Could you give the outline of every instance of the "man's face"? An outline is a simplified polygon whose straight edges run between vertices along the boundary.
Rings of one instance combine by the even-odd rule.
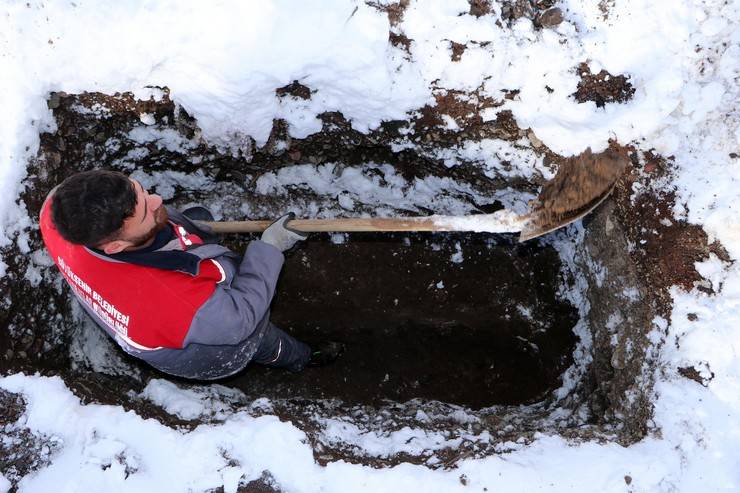
[[[148,193],[137,180],[130,178],[136,193],[136,207],[133,215],[125,220],[119,234],[118,238],[103,245],[102,249],[109,254],[139,249],[151,245],[157,233],[165,227],[168,221],[168,215],[162,199],[159,195]]]

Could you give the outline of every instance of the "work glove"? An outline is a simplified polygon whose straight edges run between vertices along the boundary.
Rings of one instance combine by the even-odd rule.
[[[286,251],[293,247],[298,241],[304,240],[308,237],[308,233],[296,231],[287,227],[287,223],[295,217],[295,213],[289,213],[281,217],[266,228],[261,237],[261,241],[274,246],[282,252]]]

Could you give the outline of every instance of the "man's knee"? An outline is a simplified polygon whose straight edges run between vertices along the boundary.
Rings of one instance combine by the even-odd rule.
[[[260,345],[253,359],[254,362],[272,367],[283,368],[293,371],[300,371],[304,368],[308,361],[310,356],[310,350],[309,346],[296,339],[270,323],[263,337]]]

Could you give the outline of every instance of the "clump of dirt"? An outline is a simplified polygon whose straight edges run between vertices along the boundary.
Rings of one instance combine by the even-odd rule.
[[[461,43],[453,42],[455,41],[450,41],[450,47],[452,52],[451,59],[452,61],[457,62],[461,60],[463,54],[466,49],[466,45]]]
[[[389,40],[390,44],[405,51],[408,57],[411,55],[411,44],[412,40],[401,31],[399,26],[402,22],[405,11],[409,4],[409,0],[399,0],[398,2],[390,3],[382,3],[371,1],[365,2],[370,6],[374,7],[378,10],[387,14],[390,26],[389,35]]]
[[[469,14],[476,17],[480,17],[488,14],[492,11],[491,2],[490,0],[469,0],[470,6]]]
[[[519,18],[526,18],[532,20],[534,25],[538,29],[544,27],[553,27],[563,21],[562,12],[557,8],[553,8],[556,0],[505,0],[501,2],[501,18],[510,25]]]
[[[404,13],[410,2],[410,0],[398,0],[400,1],[387,3],[383,2],[366,1],[367,5],[371,6],[380,11],[387,13],[389,22],[392,27],[396,27],[402,22]]]
[[[705,387],[707,387],[709,383],[715,376],[714,372],[708,371],[709,375],[705,377],[700,370],[694,367],[691,366],[687,367],[678,367],[678,373],[684,377],[692,380],[696,382]]]
[[[411,51],[411,46],[412,40],[402,33],[396,33],[392,31],[389,34],[389,40],[392,45],[403,50],[410,55]]]
[[[276,93],[278,97],[282,97],[291,96],[295,98],[306,100],[310,99],[313,92],[310,88],[302,84],[297,80],[289,84],[280,88],[276,89]]]
[[[550,8],[538,14],[535,18],[535,26],[546,28],[552,28],[562,23],[564,19],[561,9],[554,7],[555,8]]]
[[[631,100],[636,90],[629,81],[628,76],[622,75],[613,75],[602,69],[598,74],[592,74],[587,63],[582,63],[576,68],[582,80],[578,84],[577,89],[573,96],[579,103],[584,103],[588,101],[593,101],[597,107],[603,107],[609,103],[622,103]]]
[[[589,148],[579,155],[565,159],[560,164],[555,178],[549,181],[543,186],[531,213],[534,223],[538,229],[546,231],[560,224],[566,223],[584,213],[603,200],[611,191],[618,178],[622,175],[630,162],[625,148],[614,145],[602,152],[595,155]]]
[[[478,133],[480,139],[488,135],[505,133],[512,136],[518,135],[519,130],[518,125],[515,130],[510,127],[509,122],[514,120],[511,111],[501,112],[493,125],[484,123],[480,113],[485,109],[498,107],[502,105],[503,101],[497,100],[474,93],[466,93],[454,90],[440,90],[434,94],[436,105],[427,105],[418,110],[419,116],[414,122],[414,132],[427,136],[432,140],[443,140],[441,134],[446,133],[456,133],[445,120],[445,116],[452,118],[457,126],[461,128],[466,128]]]
[[[713,254],[723,261],[730,262],[730,256],[718,241],[710,243],[702,227],[674,218],[675,193],[663,187],[661,178],[670,172],[670,161],[648,152],[642,170],[634,165],[623,181],[616,185],[616,205],[627,233],[635,246],[628,252],[635,263],[643,270],[647,283],[655,288],[654,294],[658,300],[660,313],[667,318],[673,305],[667,288],[676,285],[688,291],[697,288],[713,295],[711,284],[705,281],[696,269],[695,264]],[[633,163],[638,164],[638,158],[634,155]],[[634,195],[635,188],[641,191]]]
[[[254,480],[240,484],[235,493],[281,493],[282,490],[278,488],[275,480],[271,474],[267,471],[263,471],[262,475],[258,478]],[[217,489],[214,493],[218,493]]]
[[[17,483],[25,476],[32,472],[47,466],[51,461],[51,456],[60,446],[59,441],[49,437],[34,434],[27,428],[23,426],[22,417],[27,405],[21,396],[0,389],[0,429],[2,433],[2,440],[0,440],[0,471],[11,484],[13,488],[17,487]]]

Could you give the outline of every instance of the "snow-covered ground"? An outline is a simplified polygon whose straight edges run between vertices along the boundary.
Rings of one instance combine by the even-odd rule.
[[[144,92],[146,86],[169,86],[171,97],[197,119],[207,141],[233,151],[243,148],[249,135],[260,145],[267,140],[274,117],[288,120],[293,137],[303,137],[321,129],[317,113],[340,110],[360,132],[375,128],[384,120],[399,119],[433,101],[432,88],[476,90],[500,99],[502,90],[519,89],[518,96],[484,114],[491,121],[503,109],[511,110],[521,128],[530,128],[547,147],[564,155],[605,148],[609,138],[674,157],[676,173],[667,187],[676,187],[675,217],[700,225],[726,248],[733,263],[712,256],[698,263],[697,270],[712,283],[716,295],[672,289],[673,309],[656,376],[653,423],[648,437],[628,448],[612,443],[571,443],[558,436],[538,435],[535,441],[506,454],[461,461],[452,471],[405,464],[381,470],[342,462],[317,465],[302,430],[271,415],[253,417],[248,409],[229,411],[223,393],[192,393],[162,382],[150,384],[143,397],[184,418],[219,415],[221,422],[178,431],[117,407],[81,404],[61,379],[19,374],[0,378],[0,388],[23,394],[28,407],[17,425],[48,437],[50,464],[20,481],[19,491],[203,491],[221,486],[228,492],[268,470],[280,491],[686,491],[740,491],[740,290],[740,186],[739,135],[740,1],[638,0],[623,1],[561,0],[565,21],[552,29],[535,30],[530,20],[521,18],[510,27],[496,23],[501,7],[479,18],[469,15],[468,1],[411,1],[397,29],[411,39],[410,54],[388,43],[389,22],[386,14],[359,1],[184,2],[101,1],[77,2],[4,2],[0,24],[0,246],[23,242],[34,221],[18,203],[27,163],[39,150],[39,133],[55,125],[46,101],[50,91]],[[572,99],[579,79],[574,67],[586,60],[593,73],[628,74],[636,92],[629,102],[601,107]],[[378,438],[335,422],[330,432],[379,455],[411,447],[436,447],[443,438],[408,431]],[[275,98],[275,90],[297,79],[317,92],[308,100]],[[677,367],[705,368],[706,387],[678,375]],[[468,45],[458,62],[451,61],[450,41]],[[0,493],[9,490],[9,482],[0,475]],[[277,185],[266,181],[259,185],[269,192]]]

